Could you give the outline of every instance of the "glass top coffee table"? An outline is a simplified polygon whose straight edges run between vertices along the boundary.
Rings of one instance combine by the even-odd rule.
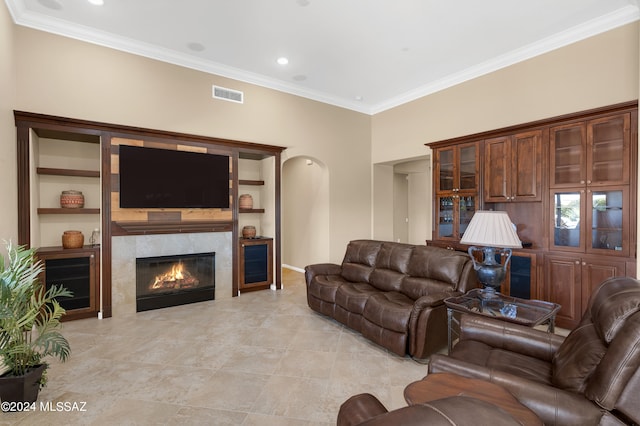
[[[553,333],[555,329],[555,317],[561,306],[547,301],[522,299],[496,293],[494,298],[484,298],[482,289],[474,289],[461,296],[446,298],[444,302],[447,308],[448,336],[448,352],[451,353],[452,345],[452,333],[456,332],[453,328],[453,323],[459,326],[459,322],[454,316],[455,312],[460,313],[484,316],[532,327],[547,323],[548,325],[547,331]]]

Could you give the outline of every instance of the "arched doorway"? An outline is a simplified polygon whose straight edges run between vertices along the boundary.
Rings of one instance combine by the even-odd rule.
[[[326,262],[329,258],[329,176],[328,169],[325,164],[315,158],[299,156],[288,159],[283,163],[282,178],[282,265],[301,271],[308,264]]]

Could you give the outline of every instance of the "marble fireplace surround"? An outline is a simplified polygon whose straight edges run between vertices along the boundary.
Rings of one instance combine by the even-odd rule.
[[[149,235],[117,236],[112,237],[112,313],[114,317],[136,314],[136,258],[210,252],[216,252],[215,265],[216,282],[215,293],[216,300],[232,297],[232,232],[207,232],[200,233],[159,234]]]

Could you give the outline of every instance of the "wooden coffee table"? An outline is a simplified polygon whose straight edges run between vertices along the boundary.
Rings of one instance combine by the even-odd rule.
[[[422,380],[411,383],[404,390],[405,401],[410,405],[415,405],[453,396],[465,396],[485,401],[502,409],[511,415],[523,425],[543,425],[542,421],[537,417],[535,413],[520,403],[514,396],[501,386],[487,381],[469,378],[449,373],[432,373]]]

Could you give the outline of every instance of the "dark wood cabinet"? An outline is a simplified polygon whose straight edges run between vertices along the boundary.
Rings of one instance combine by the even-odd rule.
[[[474,212],[478,209],[506,211],[517,228],[519,237],[530,245],[530,250],[518,250],[518,258],[501,290],[506,293],[527,292],[517,288],[518,280],[527,283],[526,273],[530,272],[529,284],[530,297],[543,299],[562,305],[557,324],[571,329],[576,325],[594,288],[610,276],[635,275],[637,243],[637,195],[638,151],[637,144],[638,116],[637,101],[620,104],[427,144],[433,150],[434,168],[434,224],[431,244],[461,250],[459,242],[464,230],[463,221],[466,207],[472,202]],[[474,168],[480,172],[475,180],[462,177],[461,149],[472,146],[478,149],[476,157],[481,163]],[[464,182],[473,182],[476,193],[462,190]]]
[[[44,271],[41,278],[47,289],[54,285],[61,285],[73,293],[72,297],[59,298],[58,302],[67,310],[63,317],[64,321],[97,316],[100,309],[99,300],[100,278],[100,251],[99,247],[86,246],[78,249],[64,249],[60,247],[42,247],[37,252],[38,258],[42,260],[44,265]]]
[[[577,326],[587,306],[588,300],[594,289],[605,280],[611,277],[627,275],[626,262],[613,260],[600,256],[575,256],[554,253],[545,256],[545,299],[557,303],[562,306],[556,317],[556,324],[561,327],[571,329]]]
[[[527,132],[485,140],[484,145],[484,160],[488,166],[484,168],[484,182],[483,201],[491,203],[534,201],[541,201],[542,163],[541,159],[542,147],[542,130],[534,130]]]
[[[269,288],[273,282],[273,238],[254,238],[248,239],[242,238],[240,241],[240,269],[239,267],[240,280],[239,291],[249,291],[260,290]]]

